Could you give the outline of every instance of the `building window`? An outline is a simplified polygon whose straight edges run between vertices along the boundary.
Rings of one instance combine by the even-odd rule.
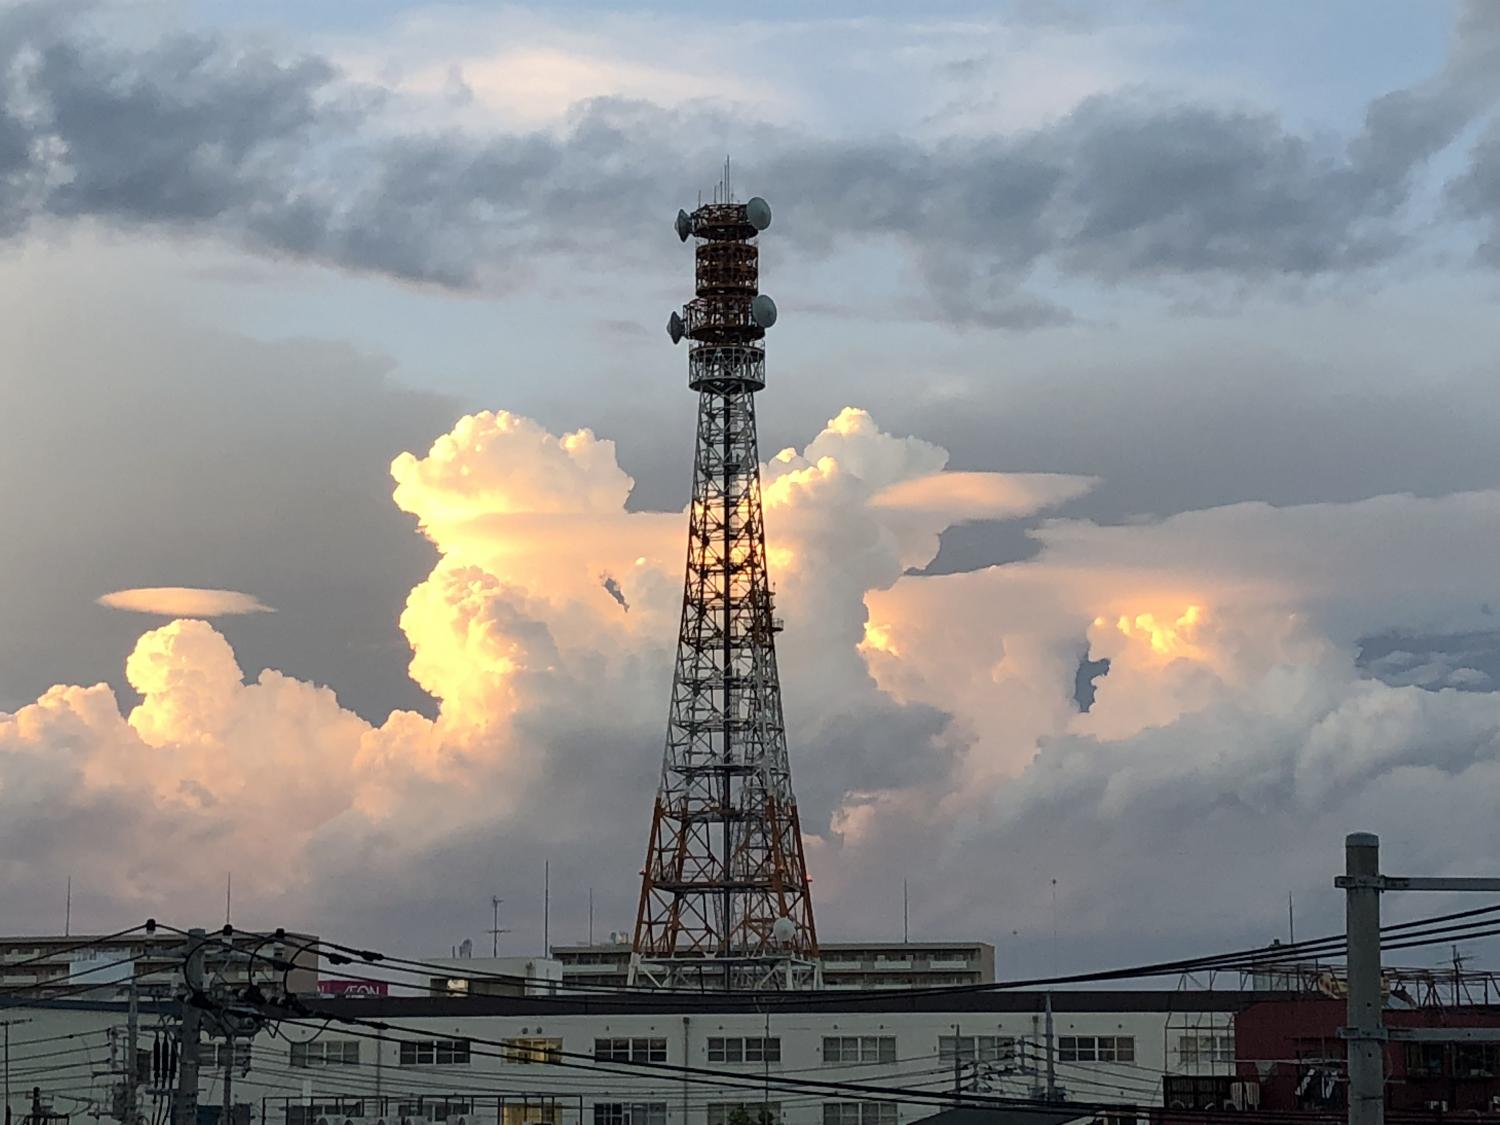
[[[781,1119],[781,1102],[710,1102],[706,1104],[706,1125],[776,1125]]]
[[[560,1062],[563,1043],[562,1038],[550,1037],[523,1037],[504,1040],[505,1061],[522,1064],[556,1064]]]
[[[1191,1065],[1215,1063],[1231,1063],[1236,1061],[1233,1036],[1197,1035],[1185,1035],[1178,1038],[1178,1055],[1182,1065]]]
[[[1459,1042],[1453,1045],[1453,1075],[1458,1078],[1493,1078],[1500,1070],[1500,1048],[1493,1044]]]
[[[509,1101],[502,1095],[503,1104],[498,1125],[558,1125],[562,1116],[554,1098],[545,1096],[538,1100],[527,1099],[523,1094],[520,1101]]]
[[[611,1103],[595,1102],[593,1108],[593,1125],[666,1125],[666,1102]]]
[[[1235,1080],[1227,1076],[1195,1076],[1163,1075],[1163,1098],[1165,1107],[1169,1109],[1210,1110],[1221,1110],[1230,1099]]]
[[[897,1125],[897,1105],[889,1102],[846,1100],[825,1102],[823,1106],[823,1125]]]
[[[1006,1036],[981,1035],[977,1036],[939,1036],[938,1049],[940,1062],[1013,1062],[1016,1054],[1016,1041],[1014,1037]]]
[[[894,1036],[823,1037],[822,1057],[824,1064],[894,1063],[896,1059],[896,1040]]]
[[[360,1065],[361,1044],[359,1040],[320,1040],[293,1042],[290,1046],[290,1065],[294,1067],[310,1067],[348,1065]]]
[[[597,1038],[594,1042],[594,1057],[596,1061],[635,1063],[663,1063],[667,1061],[666,1038],[637,1037],[633,1038]]]
[[[398,1107],[400,1116],[404,1118],[423,1119],[430,1121],[444,1121],[472,1116],[474,1112],[474,1102],[471,1098],[441,1097],[423,1097],[413,1101],[402,1101]]]
[[[709,1062],[728,1063],[779,1063],[781,1059],[780,1037],[709,1037],[707,1041],[707,1056]]]
[[[1058,1040],[1058,1057],[1060,1062],[1133,1062],[1135,1058],[1134,1038],[1129,1036],[1060,1036]]]
[[[1412,1042],[1405,1045],[1406,1063],[1406,1070],[1409,1077],[1443,1077],[1447,1071],[1445,1064],[1446,1048],[1443,1043],[1428,1043]]]
[[[442,1040],[401,1041],[399,1051],[399,1066],[450,1065],[466,1065],[470,1063],[470,1043],[466,1040],[440,1039]]]

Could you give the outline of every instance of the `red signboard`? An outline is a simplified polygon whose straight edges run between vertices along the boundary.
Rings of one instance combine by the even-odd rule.
[[[375,982],[362,980],[324,979],[318,982],[319,995],[335,997],[372,996],[388,996],[388,986],[386,982]]]

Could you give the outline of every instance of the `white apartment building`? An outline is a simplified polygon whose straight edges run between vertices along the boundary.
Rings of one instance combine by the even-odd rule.
[[[974,941],[918,942],[819,942],[823,988],[832,990],[921,988],[993,983],[995,979],[995,947],[988,942]],[[594,986],[626,984],[632,950],[629,935],[616,933],[603,943],[552,946],[550,956],[562,965],[563,979],[571,984]]]
[[[777,1125],[905,1125],[936,1112],[955,1089],[1031,1099],[1045,1093],[1050,1056],[1056,1089],[1077,1103],[1161,1106],[1173,1078],[1232,1083],[1234,1016],[1258,995],[1244,992],[1062,991],[1030,992],[806,994],[787,1004],[691,995],[373,997],[310,1000],[311,1016],[266,1028],[235,1046],[207,1045],[199,1089],[202,1106],[221,1105],[227,1068],[237,1125],[735,1125],[767,1108]],[[34,1085],[53,1112],[110,1114],[124,1067],[125,1004],[100,1000],[14,1001],[0,1018],[27,1021],[11,1027],[12,1109],[26,1113]],[[137,1032],[146,1078],[141,1101],[148,1118],[165,1111],[168,1080],[152,1072],[153,1051],[176,1019],[169,1008],[143,1003]],[[791,1083],[854,1083],[904,1091],[905,1098]],[[337,1020],[339,1016],[383,1022],[388,1031]]]

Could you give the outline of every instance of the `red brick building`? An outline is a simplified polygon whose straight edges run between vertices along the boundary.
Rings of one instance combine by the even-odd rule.
[[[1345,1044],[1337,1031],[1345,1022],[1345,1001],[1313,993],[1250,1004],[1235,1019],[1236,1069],[1240,1078],[1260,1083],[1260,1109],[1267,1111],[1301,1110],[1343,1111],[1346,1106]],[[1500,1043],[1414,1043],[1392,1040],[1386,1047],[1386,1105],[1393,1114],[1449,1112],[1473,1121],[1475,1114],[1500,1116]],[[1464,1005],[1460,1006],[1387,1007],[1384,1018],[1387,1028],[1500,1028],[1500,1005]]]

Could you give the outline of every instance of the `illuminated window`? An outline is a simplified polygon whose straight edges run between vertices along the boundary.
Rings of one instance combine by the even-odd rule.
[[[505,1061],[522,1064],[556,1064],[560,1062],[563,1042],[561,1038],[523,1037],[504,1040]]]

